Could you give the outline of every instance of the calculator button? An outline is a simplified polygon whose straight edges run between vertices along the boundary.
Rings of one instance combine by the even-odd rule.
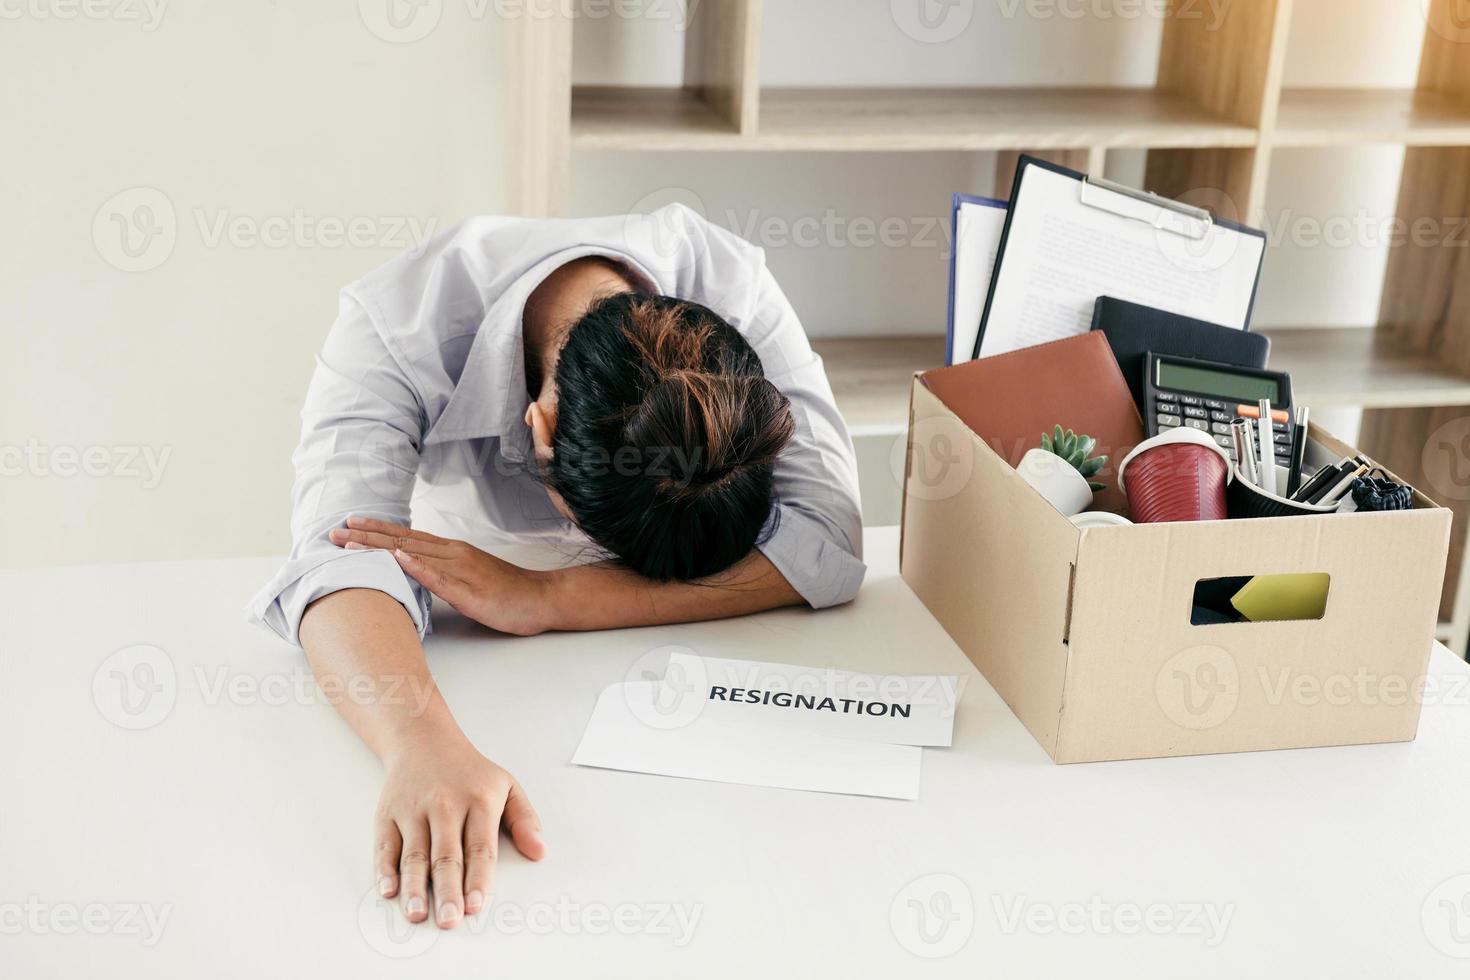
[[[1216,442],[1223,447],[1233,451],[1233,440],[1230,436],[1216,434],[1215,438]]]
[[[1202,404],[1202,400],[1198,397],[1187,395],[1180,395],[1179,400],[1182,404],[1193,406],[1198,406]]]
[[[1162,427],[1173,427],[1181,424],[1181,419],[1179,416],[1165,413],[1160,413],[1157,417],[1157,424]]]
[[[1185,407],[1184,414],[1188,417],[1196,419],[1208,419],[1208,413],[1205,409],[1194,407]]]
[[[1214,399],[1207,399],[1205,402],[1205,406],[1210,409],[1220,411],[1224,411],[1227,407],[1226,403],[1222,401]]]
[[[1185,419],[1185,424],[1189,427],[1208,432],[1209,423],[1203,420],[1193,418]]]
[[[1275,422],[1273,425],[1273,429],[1278,435],[1288,433],[1288,427],[1286,423],[1282,422]]]
[[[1228,412],[1216,410],[1210,411],[1210,417],[1213,421],[1227,424],[1233,420],[1234,416]]]
[[[1158,391],[1156,394],[1156,400],[1162,402],[1173,402],[1177,400],[1176,394],[1172,392]]]
[[[1233,445],[1233,438],[1230,438],[1232,430],[1230,425],[1227,423],[1216,421],[1211,424],[1211,430],[1218,435],[1222,437],[1222,444],[1229,444]]]
[[[1276,431],[1273,436],[1274,442],[1279,446],[1284,444],[1289,446],[1291,442],[1291,437],[1289,433],[1282,431]]]

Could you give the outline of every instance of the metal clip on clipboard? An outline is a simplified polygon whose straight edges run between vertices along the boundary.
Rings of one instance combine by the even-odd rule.
[[[1196,241],[1204,240],[1210,233],[1214,221],[1208,210],[1161,197],[1154,193],[1133,188],[1091,175],[1083,175],[1080,185],[1080,201],[1085,205],[1123,217],[1144,222],[1158,230],[1165,231]]]

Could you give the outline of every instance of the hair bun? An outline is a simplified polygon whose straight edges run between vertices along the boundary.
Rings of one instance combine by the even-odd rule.
[[[693,580],[721,573],[746,557],[778,518],[774,463],[796,429],[789,402],[764,376],[759,355],[736,329],[701,304],[671,297],[622,292],[599,302],[572,327],[557,359],[555,371],[558,411],[551,456],[543,469],[549,486],[561,496],[580,528],[602,548],[633,571],[654,580]]]
[[[649,388],[624,432],[629,444],[639,448],[650,464],[661,457],[670,465],[649,470],[660,479],[659,491],[676,497],[716,491],[736,473],[773,465],[795,431],[788,400],[764,377],[723,375],[680,369],[667,372]]]

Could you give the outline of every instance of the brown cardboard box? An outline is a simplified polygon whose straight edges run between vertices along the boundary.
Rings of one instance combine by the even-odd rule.
[[[1078,529],[1040,497],[916,375],[912,390],[900,557],[901,575],[1056,763],[1412,740],[1417,731],[1423,681],[1435,631],[1451,514],[1416,493],[1416,510]],[[1320,620],[1190,625],[1195,584],[1204,578],[1321,571],[1331,575],[1325,611]],[[1310,431],[1319,453],[1350,455],[1353,451],[1314,425]]]

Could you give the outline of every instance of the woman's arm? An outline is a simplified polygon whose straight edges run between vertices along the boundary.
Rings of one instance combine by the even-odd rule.
[[[755,550],[730,570],[698,582],[654,582],[612,564],[592,564],[548,571],[523,569],[469,545],[382,521],[353,517],[346,528],[331,532],[332,541],[350,550],[390,549],[405,572],[461,613],[493,629],[524,636],[549,630],[588,630],[664,624],[726,618],[802,603],[803,599],[766,557]]]
[[[308,607],[300,623],[300,638],[321,688],[329,693],[337,709],[384,764],[387,773],[374,821],[374,865],[382,897],[401,896],[401,907],[410,922],[428,918],[428,884],[433,884],[436,923],[442,928],[453,928],[464,914],[477,915],[488,901],[502,823],[520,852],[534,861],[545,855],[540,823],[523,790],[511,775],[482,756],[461,731],[427,669],[417,631],[403,604],[381,591],[349,588],[318,599]]]
[[[734,617],[786,606],[804,604],[804,600],[765,556],[754,550],[747,557],[723,573],[695,582],[654,582],[613,564],[592,564],[552,571],[550,608],[554,618],[554,630],[590,630],[690,622]]]
[[[391,521],[407,521],[426,424],[419,395],[361,301],[350,290],[343,293],[339,316],[324,344],[303,405],[301,440],[292,457],[295,473],[291,512],[292,546],[289,558],[270,583],[250,602],[250,617],[292,643],[300,643],[299,624],[307,608],[322,597],[349,589],[375,590],[395,598],[413,619],[419,636],[429,629],[429,595],[385,555],[346,555],[329,541],[328,530],[341,526],[350,514],[370,514]]]

